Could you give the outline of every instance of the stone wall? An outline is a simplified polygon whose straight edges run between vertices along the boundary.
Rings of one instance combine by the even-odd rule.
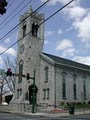
[[[0,105],[0,112],[5,112],[18,113],[25,113],[23,112],[31,113],[32,111],[32,105],[23,103],[18,103],[20,104],[12,103],[14,104],[4,105]]]
[[[60,67],[56,67],[56,72],[55,70],[56,74],[56,103],[59,104],[60,104],[60,102],[64,101],[65,103],[68,102],[82,102],[84,98],[83,82],[83,76],[87,77],[86,78],[86,99],[83,101],[87,102],[90,101],[90,88],[89,90],[90,82],[90,74],[89,72],[77,69],[63,66],[58,66]],[[62,73],[65,72],[66,74],[66,97],[64,100],[62,97]],[[75,100],[74,98],[73,87],[74,80],[73,82],[73,77],[74,73],[77,77],[76,78],[76,92],[77,96]],[[81,94],[83,91],[83,97]]]
[[[54,105],[54,68],[53,64],[51,64],[48,62],[42,59],[41,59],[40,74],[40,103],[50,105]],[[48,67],[48,79],[46,82],[45,79],[45,67]],[[46,90],[45,100],[44,97],[44,93],[43,89],[46,89],[47,91],[48,87],[50,91],[49,92],[49,98],[47,98],[47,92]]]

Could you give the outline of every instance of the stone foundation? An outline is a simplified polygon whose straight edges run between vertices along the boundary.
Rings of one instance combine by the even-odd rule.
[[[32,105],[23,103],[17,103],[19,104],[15,103],[12,103],[14,104],[4,105],[0,105],[0,112],[5,112],[18,113],[22,113],[27,112],[28,113],[32,113]]]

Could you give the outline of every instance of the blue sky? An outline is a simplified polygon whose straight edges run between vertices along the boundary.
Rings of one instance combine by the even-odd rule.
[[[90,0],[74,0],[70,5],[61,11],[45,23],[45,39],[44,48],[43,52],[49,53],[55,55],[85,64],[90,65],[90,22]],[[19,20],[19,16],[23,14],[26,10],[27,11],[29,3],[19,14],[18,12],[31,0],[23,0],[19,0],[17,3],[17,0],[7,0],[8,2],[7,10],[6,14],[0,16],[0,39],[9,31],[18,24]],[[50,0],[49,4],[39,11],[40,13],[44,13],[46,18],[48,17],[61,7],[69,2],[71,0]],[[18,28],[15,32],[8,36],[4,38],[4,41],[0,43],[0,53],[11,45],[17,40],[18,36]],[[16,56],[17,50],[17,45],[15,45],[2,55],[0,57],[0,68],[4,67],[3,63],[3,59],[5,56],[9,56],[12,58]],[[47,0],[32,0],[30,4],[32,5],[32,7],[34,10],[39,7],[42,3],[46,1]],[[15,10],[15,9],[20,3],[20,7],[19,8]],[[17,15],[9,22],[8,21],[15,15]],[[14,11],[13,14],[11,15],[12,11]],[[6,22],[8,22],[8,24],[5,25]],[[5,20],[7,17],[9,18],[6,20]],[[8,17],[9,15],[10,15],[10,17]]]

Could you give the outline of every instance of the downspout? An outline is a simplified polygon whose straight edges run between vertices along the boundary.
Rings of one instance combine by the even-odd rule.
[[[54,108],[56,108],[56,66],[54,66]]]

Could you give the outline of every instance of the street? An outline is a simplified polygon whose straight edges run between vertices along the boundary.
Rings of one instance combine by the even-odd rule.
[[[50,117],[38,116],[26,115],[28,116],[24,115],[17,114],[7,113],[0,113],[0,120],[90,120],[90,115],[80,115],[76,116],[72,115],[74,116],[62,117],[55,117],[57,118],[53,117]]]

